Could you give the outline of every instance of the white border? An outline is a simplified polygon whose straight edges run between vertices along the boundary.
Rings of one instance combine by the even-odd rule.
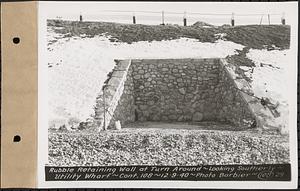
[[[292,178],[292,182],[268,181],[264,182],[260,181],[181,181],[77,181],[61,181],[47,182],[45,181],[44,168],[45,164],[48,159],[48,136],[47,113],[48,109],[47,88],[47,61],[46,22],[47,14],[54,10],[48,8],[47,6],[55,4],[57,2],[39,2],[38,13],[38,34],[39,38],[38,63],[38,178],[38,187],[41,188],[221,188],[225,189],[229,188],[252,189],[293,189],[297,188],[298,182],[297,133],[297,69],[298,27],[298,2],[276,2],[277,6],[283,7],[286,13],[286,17],[290,26],[291,24],[291,49],[293,53],[291,60],[296,65],[292,65],[290,69],[290,80],[289,85],[290,93],[290,97],[289,112],[290,110],[289,121],[290,127],[294,127],[290,131],[290,150]],[[263,4],[268,4],[268,2],[258,3],[218,2],[185,2],[189,3],[210,4],[212,6],[213,3],[234,5],[234,7],[240,6],[242,9],[249,6],[259,6]],[[100,4],[104,2],[93,2],[93,4]],[[56,8],[59,8],[60,3],[58,3]],[[141,2],[145,4],[150,2]],[[68,2],[71,6],[72,2]],[[119,3],[117,2],[109,2],[112,3]]]

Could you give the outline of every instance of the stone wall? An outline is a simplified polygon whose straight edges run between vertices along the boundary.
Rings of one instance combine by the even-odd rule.
[[[163,60],[132,60],[131,67],[133,71],[132,76],[134,80],[135,100],[138,115],[137,118],[138,121],[192,121],[213,120],[217,120],[217,105],[216,105],[218,97],[216,92],[218,92],[219,70],[219,59],[167,59]]]
[[[117,64],[107,84],[115,84],[112,82],[120,83],[119,79],[126,75],[122,94],[115,104],[117,105],[112,112],[113,118],[108,122],[112,127],[114,120],[120,120],[123,125],[137,121],[153,121],[180,122],[217,121],[230,123],[241,128],[246,128],[252,125],[255,120],[255,118],[248,106],[240,91],[238,91],[235,83],[220,59],[136,59],[132,60],[117,61]],[[115,93],[113,86],[108,86],[107,90],[113,97]],[[118,71],[127,68],[127,72]]]

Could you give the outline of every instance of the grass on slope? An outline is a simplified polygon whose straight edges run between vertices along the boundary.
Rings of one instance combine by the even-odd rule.
[[[106,34],[111,35],[111,41],[117,41],[129,43],[141,41],[156,41],[176,39],[181,37],[194,38],[202,42],[213,42],[217,40],[220,33],[225,33],[226,35],[223,39],[230,41],[246,46],[246,47],[259,49],[266,48],[273,48],[273,45],[280,49],[285,49],[289,48],[290,42],[290,26],[286,25],[250,25],[231,27],[217,27],[205,28],[193,26],[165,25],[158,25],[124,24],[104,22],[88,22],[68,21],[48,20],[48,26],[52,26],[56,33],[64,34],[67,37],[82,35],[86,35],[88,37],[94,37],[95,35]]]

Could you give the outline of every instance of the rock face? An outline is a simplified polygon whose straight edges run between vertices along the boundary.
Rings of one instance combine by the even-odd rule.
[[[115,119],[120,120],[122,125],[134,121],[170,121],[168,122],[182,121],[186,122],[193,121],[215,121],[228,122],[243,128],[247,128],[254,122],[255,118],[248,106],[247,102],[243,98],[237,89],[233,80],[219,59],[144,59],[140,60],[136,59],[131,61],[126,80],[123,93],[113,114]]]

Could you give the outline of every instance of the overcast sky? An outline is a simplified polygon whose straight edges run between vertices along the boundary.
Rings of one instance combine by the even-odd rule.
[[[234,12],[236,16],[236,23],[244,24],[253,23],[259,23],[261,18],[261,14],[265,14],[263,18],[263,23],[267,24],[267,14],[278,14],[276,15],[271,15],[271,22],[275,24],[280,23],[280,19],[284,12],[288,24],[290,17],[295,14],[290,12],[294,2],[274,2],[270,3],[266,2],[265,3],[255,2],[244,2],[240,3],[224,2],[220,3],[214,2],[43,2],[41,3],[47,7],[49,18],[54,18],[58,16],[62,17],[63,19],[74,20],[78,20],[80,12],[83,16],[84,20],[93,20],[119,22],[132,22],[132,18],[133,12],[135,12],[137,23],[148,24],[159,24],[161,21],[161,13],[141,13],[137,11],[151,11],[158,12],[165,11],[165,23],[174,23],[178,24],[182,22],[183,15],[186,10],[187,14],[188,22],[201,20],[215,24],[229,24],[231,18],[230,14]],[[207,16],[192,14],[188,13],[229,14],[229,16],[219,15],[205,15]],[[255,16],[245,16],[244,14],[260,14]],[[177,12],[182,14],[168,14],[168,12]],[[121,12],[108,12],[109,10],[118,11],[123,11]],[[239,14],[243,14],[244,16],[239,16]]]

